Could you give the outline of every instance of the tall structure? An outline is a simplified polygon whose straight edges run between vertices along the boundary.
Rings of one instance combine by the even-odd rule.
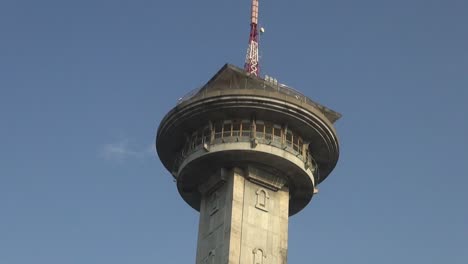
[[[193,91],[179,101],[177,105],[163,118],[157,131],[156,144],[157,153],[165,167],[172,173],[181,197],[200,214],[196,264],[287,264],[288,234],[288,219],[306,206],[317,191],[317,185],[326,178],[336,165],[339,154],[339,144],[333,124],[341,115],[311,100],[297,91],[270,78],[260,79],[258,63],[258,0],[252,0],[252,19],[249,49],[244,71],[227,63],[201,88]]]
[[[297,213],[307,205],[317,189],[317,185],[329,175],[338,160],[339,146],[333,122],[340,118],[339,114],[313,101],[289,87],[254,76],[232,65],[225,65],[208,83],[181,100],[162,120],[157,133],[156,145],[158,154],[162,162],[175,178],[178,190],[183,199],[196,210],[200,211],[200,220],[196,263],[263,264],[286,264],[288,227],[288,217]]]
[[[250,30],[249,41],[244,68],[246,72],[259,77],[259,70],[260,72],[259,63],[259,37],[258,26],[259,4],[259,0],[252,0]]]

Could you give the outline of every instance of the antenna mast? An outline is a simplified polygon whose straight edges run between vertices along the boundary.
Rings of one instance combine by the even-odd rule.
[[[256,76],[259,76],[259,51],[258,34],[259,36],[258,28],[259,0],[252,0],[251,19],[251,27],[249,39],[249,43],[247,51],[246,59],[244,67],[245,71]]]

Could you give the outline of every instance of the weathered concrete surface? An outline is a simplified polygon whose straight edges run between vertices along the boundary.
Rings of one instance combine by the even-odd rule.
[[[201,188],[203,193],[201,206],[197,254],[196,263],[201,264],[209,263],[246,264],[287,264],[288,211],[289,197],[288,188],[284,186],[285,181],[277,176],[269,174],[256,168],[251,167],[246,170],[237,168],[229,170],[224,169],[213,175],[210,181]]]
[[[230,142],[232,143],[217,144],[211,145],[209,151],[201,149],[188,156],[182,164],[176,178],[179,192],[182,198],[191,206],[196,210],[200,210],[200,195],[197,189],[199,185],[206,181],[209,174],[223,166],[247,168],[250,165],[259,166],[283,176],[288,181],[287,185],[290,190],[290,201],[289,215],[293,215],[300,211],[309,203],[312,198],[315,184],[311,166],[306,167],[303,161],[285,150],[265,144],[259,144],[253,149],[250,143],[244,142]]]

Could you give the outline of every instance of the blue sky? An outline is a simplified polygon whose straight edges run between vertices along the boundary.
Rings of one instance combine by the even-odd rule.
[[[107,0],[56,1],[1,0],[0,9],[0,263],[11,264],[45,263],[49,264],[114,263],[194,263],[199,215],[182,201],[169,174],[160,163],[152,147],[158,123],[186,92],[203,84],[226,62],[242,66],[248,38],[250,0],[113,1]],[[260,2],[260,20],[266,31],[261,40],[262,71],[344,115],[336,124],[341,144],[340,161],[331,176],[319,186],[320,192],[306,209],[290,219],[289,263],[439,263],[468,264],[468,175],[466,169],[468,136],[468,0],[348,0],[287,1],[269,0]]]

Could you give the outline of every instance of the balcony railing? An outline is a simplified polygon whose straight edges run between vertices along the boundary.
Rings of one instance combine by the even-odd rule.
[[[211,125],[207,125],[198,129],[191,134],[180,151],[174,163],[173,171],[176,173],[185,158],[195,152],[204,148],[205,144],[212,145],[234,142],[252,142],[253,139],[259,144],[270,145],[279,148],[292,154],[302,160],[305,164],[309,164],[313,171],[316,169],[316,164],[309,154],[308,145],[304,143],[302,137],[293,131],[279,125],[270,122],[242,120],[224,120],[212,122]]]

